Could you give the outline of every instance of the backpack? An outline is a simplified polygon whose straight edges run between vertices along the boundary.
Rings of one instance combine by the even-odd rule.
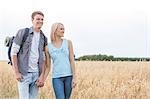
[[[8,47],[8,61],[9,59],[8,64],[12,65],[11,54],[11,50],[14,38],[16,37],[14,36],[10,37],[6,37],[5,40],[5,46]],[[20,46],[20,50],[19,51],[22,49],[23,45],[27,38],[29,33],[29,28],[25,28],[25,32],[23,36],[22,43]]]

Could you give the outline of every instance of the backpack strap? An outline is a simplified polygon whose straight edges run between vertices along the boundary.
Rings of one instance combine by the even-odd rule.
[[[25,32],[23,36],[22,44],[23,46],[23,44],[26,40],[29,34],[29,28],[25,28]]]
[[[43,35],[44,39],[44,45],[43,48],[45,52],[45,47],[47,44],[47,39],[43,32],[42,31],[41,29],[41,34]]]
[[[45,35],[43,35],[44,37],[44,48],[47,44],[46,43],[47,41],[47,37],[46,39]]]
[[[29,34],[29,28],[25,28],[25,32],[23,36],[22,42],[20,46],[20,51],[23,52],[23,48],[22,50],[23,45],[27,38]]]

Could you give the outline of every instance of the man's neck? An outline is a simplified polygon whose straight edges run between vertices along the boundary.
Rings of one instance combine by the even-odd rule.
[[[40,28],[34,28],[33,26],[33,30],[36,32],[40,32]]]

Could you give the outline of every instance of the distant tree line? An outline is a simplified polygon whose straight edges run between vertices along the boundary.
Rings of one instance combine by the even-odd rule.
[[[104,55],[98,54],[100,55],[85,55],[78,58],[76,58],[76,60],[81,61],[81,60],[86,61],[150,61],[150,58],[135,58],[121,57],[115,57],[111,55]]]

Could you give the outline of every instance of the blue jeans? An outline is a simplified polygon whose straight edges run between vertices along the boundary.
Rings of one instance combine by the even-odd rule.
[[[31,72],[26,75],[22,75],[22,78],[20,82],[18,82],[19,97],[19,99],[38,99],[38,89],[39,89],[35,83],[39,76],[39,73],[35,72]]]
[[[53,77],[52,82],[55,94],[56,98],[57,99],[70,99],[71,94],[72,90],[72,76],[65,76],[67,77],[54,78]]]

